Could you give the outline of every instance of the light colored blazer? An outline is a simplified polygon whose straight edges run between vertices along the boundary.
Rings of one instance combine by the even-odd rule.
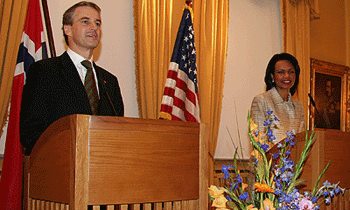
[[[303,107],[300,101],[293,99],[289,94],[289,100],[285,102],[274,87],[266,92],[262,94],[255,96],[252,102],[251,107],[251,116],[254,121],[258,126],[258,130],[263,133],[266,133],[264,123],[266,119],[266,115],[267,111],[273,111],[273,115],[274,115],[281,121],[274,121],[276,127],[272,129],[273,133],[276,138],[273,143],[277,143],[287,137],[285,132],[295,130],[296,134],[305,130],[305,123]]]

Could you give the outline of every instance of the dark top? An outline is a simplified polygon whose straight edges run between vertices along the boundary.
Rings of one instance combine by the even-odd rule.
[[[20,117],[20,140],[22,144],[26,149],[25,155],[29,155],[36,142],[49,125],[61,118],[68,115],[77,114],[86,114],[91,115],[92,113],[88,98],[85,89],[74,64],[66,52],[59,57],[42,60],[32,64],[29,69],[26,76],[26,83],[23,89],[22,101]],[[117,78],[110,73],[98,66],[94,63],[99,89],[99,105],[97,115],[114,116],[124,116],[124,106]]]

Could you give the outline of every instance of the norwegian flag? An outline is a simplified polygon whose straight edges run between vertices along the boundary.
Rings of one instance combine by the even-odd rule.
[[[160,118],[172,120],[195,122],[200,122],[200,113],[198,92],[197,79],[196,54],[194,39],[194,33],[190,7],[185,7],[176,40],[170,64],[167,78],[161,105]]]
[[[9,116],[5,150],[3,162],[3,168],[1,176],[0,189],[0,209],[10,209],[12,210],[21,209],[22,183],[22,167],[23,157],[19,136],[19,123],[22,93],[22,92],[25,81],[25,74],[28,70],[29,66],[34,62],[48,57],[47,54],[47,48],[46,46],[40,7],[39,0],[29,0],[28,5],[25,24],[19,49],[17,59],[17,63],[14,75]]]

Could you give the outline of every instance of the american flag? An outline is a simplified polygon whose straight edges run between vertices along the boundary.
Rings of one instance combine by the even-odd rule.
[[[177,36],[171,60],[162,100],[161,107],[160,118],[182,121],[195,122],[200,122],[200,113],[198,92],[197,79],[196,52],[194,38],[194,32],[190,8],[186,7],[184,10]]]
[[[47,48],[46,46],[40,7],[39,0],[29,0],[28,5],[25,24],[18,52],[16,69],[14,74],[9,117],[4,157],[3,162],[3,168],[1,176],[0,189],[0,209],[21,209],[22,181],[22,166],[23,156],[19,136],[19,123],[22,93],[22,92],[25,81],[25,74],[32,63],[47,57]]]

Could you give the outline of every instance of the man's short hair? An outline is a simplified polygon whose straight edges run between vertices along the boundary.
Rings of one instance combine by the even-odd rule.
[[[62,26],[63,33],[65,40],[65,41],[68,46],[68,37],[64,32],[64,25],[72,25],[73,23],[74,18],[75,10],[77,7],[86,6],[90,7],[94,9],[100,14],[101,12],[101,10],[99,6],[92,2],[84,1],[82,1],[75,4],[65,11],[64,15],[63,13]]]

